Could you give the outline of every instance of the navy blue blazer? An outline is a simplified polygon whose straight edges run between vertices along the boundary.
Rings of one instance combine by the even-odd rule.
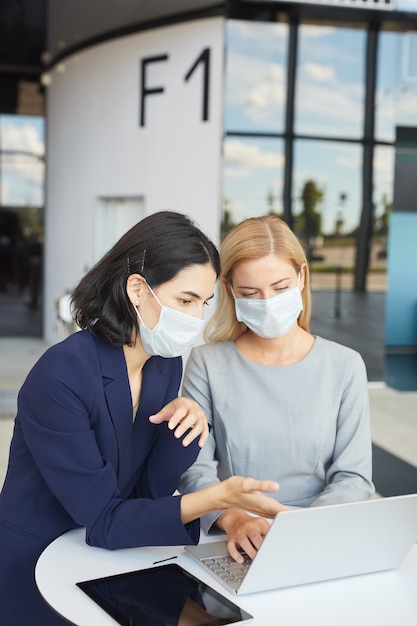
[[[30,372],[20,392],[7,474],[0,498],[0,612],[26,578],[32,580],[36,559],[49,542],[73,527],[86,527],[86,543],[110,549],[155,545],[180,545],[197,542],[199,537],[199,521],[183,526],[180,515],[180,496],[172,496],[183,472],[196,460],[199,449],[196,441],[186,448],[175,438],[165,422],[159,425],[150,424],[148,418],[177,396],[182,373],[182,360],[153,357],[145,363],[139,409],[133,424],[131,395],[123,349],[112,345],[89,331],[80,331],[47,350]],[[33,590],[23,593],[19,590],[20,602],[33,595]],[[33,619],[25,624],[41,624]]]

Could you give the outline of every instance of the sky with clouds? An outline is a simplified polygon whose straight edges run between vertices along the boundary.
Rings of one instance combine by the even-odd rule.
[[[234,221],[265,213],[271,208],[282,212],[283,166],[283,141],[279,138],[246,138],[233,136],[233,132],[280,134],[284,129],[288,32],[286,24],[250,23],[234,21],[227,24],[225,128],[230,134],[225,142],[223,154],[224,206],[231,211]],[[364,30],[300,25],[298,41],[295,118],[295,133],[312,137],[341,138],[354,141],[361,139],[363,129],[363,116],[366,40]],[[298,139],[294,145],[293,209],[296,214],[302,211],[300,196],[306,180],[314,179],[324,194],[321,209],[325,233],[334,232],[335,220],[342,216],[347,232],[358,225],[361,208],[361,178],[362,150],[359,144],[317,139]],[[417,125],[417,85],[400,72],[406,51],[403,34],[385,32],[380,35],[376,103],[376,134],[378,139],[390,142],[395,140],[395,124]],[[376,147],[374,162],[374,199],[379,214],[383,213],[383,196],[391,200],[394,169],[394,155],[392,147]]]
[[[288,28],[286,24],[227,21],[226,28],[227,35],[224,120],[224,129],[230,133],[223,144],[223,186],[224,206],[231,210],[234,221],[273,210],[281,213],[284,163],[284,143],[281,137],[246,138],[233,136],[233,132],[268,133],[278,135],[284,131],[287,69]],[[302,24],[299,29],[296,83],[295,133],[312,137],[343,138],[357,142],[362,135],[365,68],[365,31],[358,29],[323,27]],[[346,231],[358,225],[361,207],[361,175],[362,153],[359,144],[310,138],[294,141],[293,211],[297,215],[302,209],[300,198],[306,180],[314,179],[324,194],[321,209],[325,232],[333,232],[336,219],[343,213]],[[44,204],[44,164],[45,146],[43,118],[0,115],[0,197],[2,205],[39,206]],[[417,126],[417,63],[412,63],[412,51],[417,49],[417,37],[391,32],[382,32],[379,44],[378,54],[375,131],[379,140],[394,142],[396,124]],[[391,199],[394,168],[394,153],[392,147],[380,146],[375,149],[374,170],[374,200],[377,206],[377,214],[382,212],[382,197]]]

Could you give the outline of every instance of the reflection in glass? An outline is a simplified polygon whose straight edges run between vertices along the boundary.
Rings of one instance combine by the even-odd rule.
[[[44,119],[40,117],[9,115],[1,115],[0,120],[0,204],[4,206],[43,206],[44,200]]]
[[[401,87],[400,92],[396,97],[396,126],[408,126],[417,127],[417,60],[416,56],[417,50],[417,32],[403,34],[401,40],[401,65],[402,69],[401,76]]]
[[[394,157],[395,159],[394,148],[390,146],[376,146],[374,154],[374,190],[373,194],[374,212],[374,219],[373,236],[370,257],[370,271],[368,283],[368,291],[386,291],[387,247],[388,231],[393,199]]]
[[[237,137],[226,139],[223,146],[223,207],[224,219],[222,227],[223,236],[233,225],[248,217],[263,215],[272,212],[282,215],[282,205],[283,167],[284,163],[282,139],[252,139]]]
[[[396,126],[417,126],[417,62],[411,52],[417,49],[417,36],[409,33],[382,31],[378,34],[375,105],[375,137],[366,137],[368,150],[364,152],[364,130],[367,24],[351,27],[346,24],[301,24],[298,29],[295,80],[294,128],[284,130],[288,32],[287,24],[250,23],[236,21],[227,23],[227,45],[224,160],[223,167],[223,234],[235,223],[247,217],[272,212],[283,216],[284,190],[283,180],[291,179],[291,189],[285,185],[285,208],[291,213],[294,227],[305,243],[315,275],[312,288],[334,288],[334,272],[342,267],[343,289],[361,289],[363,273],[367,271],[366,289],[385,291],[385,247],[393,194],[393,148],[388,144],[395,143]],[[373,240],[368,242],[367,218],[373,219]],[[365,157],[374,150],[372,173],[367,169]],[[364,232],[358,237],[362,211]],[[367,258],[371,243],[369,270]],[[284,163],[285,153],[290,158]],[[371,76],[374,68],[368,67]]]
[[[235,131],[282,132],[284,127],[284,116],[286,96],[287,34],[287,24],[276,24],[229,20],[226,24],[226,47],[225,116],[224,123],[226,131]]]
[[[402,97],[403,87],[399,70],[401,66],[401,42],[402,34],[393,32],[381,32],[379,39],[377,67],[377,81],[375,99],[375,133],[376,139],[386,141],[395,141],[396,100]]]
[[[377,140],[394,142],[396,134],[395,126],[417,126],[417,77],[413,72],[413,63],[417,63],[415,59],[410,58],[410,36],[406,33],[384,31],[380,33],[378,52],[377,77],[377,85],[375,103],[375,135]]]
[[[94,580],[78,582],[77,585],[120,624],[126,626],[218,626],[251,620],[252,616],[177,565],[168,565],[125,573]]]
[[[35,311],[39,311],[42,277],[44,218],[44,123],[43,117],[10,115],[0,115],[0,283],[1,305],[5,307],[13,307],[14,315],[3,315],[3,323],[0,327],[0,335],[38,335],[41,330],[41,316],[31,317],[28,324],[26,309],[16,308],[16,304],[23,303]]]
[[[356,251],[356,239],[361,213],[361,149],[360,145],[331,142],[298,140],[295,143],[294,160],[293,198],[294,228],[297,234],[305,244],[311,265],[313,290],[334,289],[336,272],[341,268],[343,272],[343,288],[351,289]]]
[[[297,134],[320,135],[335,137],[360,138],[363,132],[364,79],[365,65],[365,31],[327,26],[310,25],[302,24],[299,30],[299,43],[296,83],[295,130]]]

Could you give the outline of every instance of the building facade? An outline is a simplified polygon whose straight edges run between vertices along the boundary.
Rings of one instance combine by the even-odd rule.
[[[414,174],[408,175],[399,196],[399,172],[404,171],[404,137],[412,137],[417,124],[417,3],[412,0],[375,2],[352,0],[316,2],[205,2],[190,0],[151,3],[113,2],[53,0],[48,3],[48,39],[42,80],[46,99],[46,152],[44,290],[44,336],[54,340],[57,297],[72,289],[83,274],[126,229],[146,214],[168,209],[188,213],[217,243],[232,225],[249,216],[272,212],[284,217],[306,244],[313,274],[312,289],[341,289],[387,292],[387,346],[417,346],[416,304],[417,288],[412,280],[414,234],[417,230]],[[400,336],[395,321],[400,303],[405,332]],[[414,154],[415,146],[411,139],[405,150]],[[403,260],[404,240],[407,244],[407,266]],[[415,172],[412,156],[405,167]]]

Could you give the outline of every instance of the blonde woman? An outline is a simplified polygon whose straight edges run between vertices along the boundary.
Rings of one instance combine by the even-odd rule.
[[[311,300],[308,265],[302,245],[286,223],[273,215],[244,220],[226,236],[220,251],[221,267],[219,304],[206,329],[207,344],[193,349],[187,363],[182,394],[199,402],[212,427],[210,437],[194,464],[183,476],[180,488],[183,493],[196,491],[236,474],[257,477],[267,476],[279,482],[280,488],[277,497],[282,505],[304,507],[368,499],[374,492],[371,476],[371,440],[366,369],[361,356],[353,350],[310,333]],[[203,528],[207,533],[216,528],[227,532],[229,552],[238,561],[243,560],[237,549],[242,548],[253,558],[270,525],[264,518],[249,515],[240,508],[229,508],[203,517]]]

